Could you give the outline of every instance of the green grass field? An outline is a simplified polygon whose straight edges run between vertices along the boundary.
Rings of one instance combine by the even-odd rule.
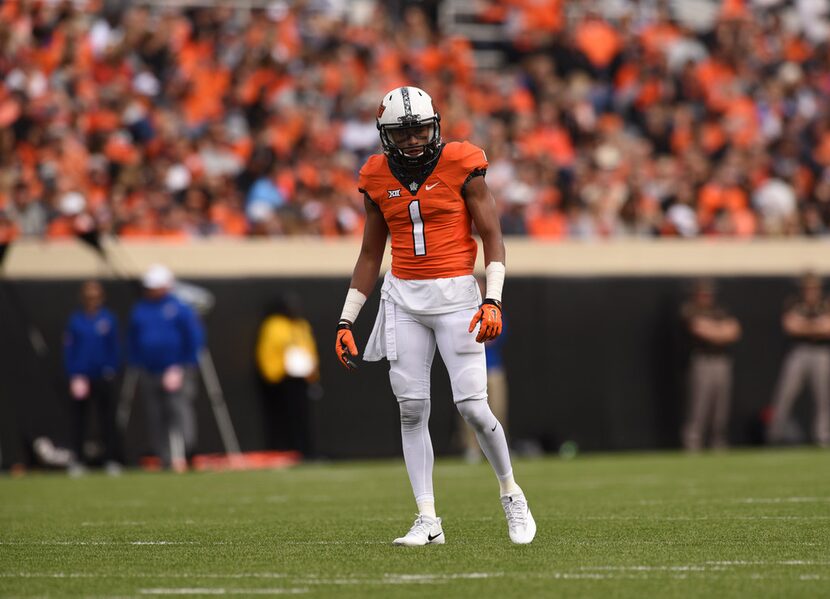
[[[443,516],[447,545],[416,548],[393,547],[389,541],[407,530],[415,514],[402,461],[304,466],[282,471],[175,474],[130,473],[116,479],[98,475],[73,480],[57,474],[0,479],[0,595],[5,597],[283,595],[355,597],[545,597],[830,597],[830,451],[788,450],[689,456],[671,453],[583,456],[567,461],[554,458],[516,463],[517,479],[525,489],[538,524],[537,540],[529,547],[510,544],[494,480],[487,464],[470,466],[453,459],[438,461],[435,478],[439,515]]]

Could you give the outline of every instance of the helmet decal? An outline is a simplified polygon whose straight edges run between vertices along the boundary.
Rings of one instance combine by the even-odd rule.
[[[376,118],[379,119],[381,118],[386,108],[386,107],[382,100],[378,108]]]
[[[406,117],[411,117],[412,115],[411,103],[409,93],[409,88],[405,86],[401,88],[402,101],[403,99],[404,114],[403,118],[398,119],[403,121],[409,119]]]

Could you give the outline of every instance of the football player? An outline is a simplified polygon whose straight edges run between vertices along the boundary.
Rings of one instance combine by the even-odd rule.
[[[388,358],[391,386],[399,404],[404,457],[419,513],[408,534],[394,540],[395,545],[413,546],[445,543],[441,520],[436,514],[432,476],[434,458],[428,427],[430,411],[430,370],[436,348],[440,351],[450,376],[454,402],[462,416],[474,428],[478,440],[499,481],[501,500],[508,524],[509,538],[515,543],[530,543],[537,529],[522,489],[515,482],[504,430],[488,406],[484,342],[501,334],[502,290],[505,274],[505,252],[496,206],[484,178],[488,164],[484,151],[468,142],[441,142],[440,118],[428,93],[412,86],[396,88],[383,96],[376,117],[384,154],[372,155],[360,171],[359,182],[367,215],[362,244],[337,330],[336,353],[344,367],[355,370],[358,351],[351,328],[378,277],[387,237],[391,235],[392,267],[383,279],[380,308],[363,357],[368,362]],[[470,233],[473,221],[483,241],[486,281],[484,300],[473,274],[478,246]]]

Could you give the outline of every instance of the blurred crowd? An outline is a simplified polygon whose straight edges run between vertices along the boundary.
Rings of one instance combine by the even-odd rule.
[[[66,237],[94,229],[128,238],[192,239],[215,235],[360,235],[364,210],[355,177],[365,158],[381,148],[374,120],[380,96],[389,89],[408,83],[422,87],[436,99],[445,140],[467,139],[485,148],[490,162],[487,180],[500,206],[504,233],[550,239],[628,236],[827,236],[830,218],[830,51],[826,2],[730,0],[714,3],[714,18],[703,26],[675,15],[679,2],[658,1],[475,0],[475,22],[499,33],[482,45],[454,33],[438,1],[312,0],[260,4],[261,8],[241,8],[229,2],[202,8],[165,8],[162,2],[8,0],[0,3],[0,236],[7,241],[18,236]],[[505,61],[496,69],[477,68],[476,50],[496,51]]]

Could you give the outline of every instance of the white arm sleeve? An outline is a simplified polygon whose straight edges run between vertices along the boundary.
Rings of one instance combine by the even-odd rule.
[[[361,309],[367,298],[365,295],[355,288],[349,288],[341,315],[340,320],[348,320],[351,324],[355,322]]]
[[[505,276],[505,265],[500,262],[490,262],[486,267],[485,271],[486,277],[486,290],[485,297],[502,302],[502,293]]]

